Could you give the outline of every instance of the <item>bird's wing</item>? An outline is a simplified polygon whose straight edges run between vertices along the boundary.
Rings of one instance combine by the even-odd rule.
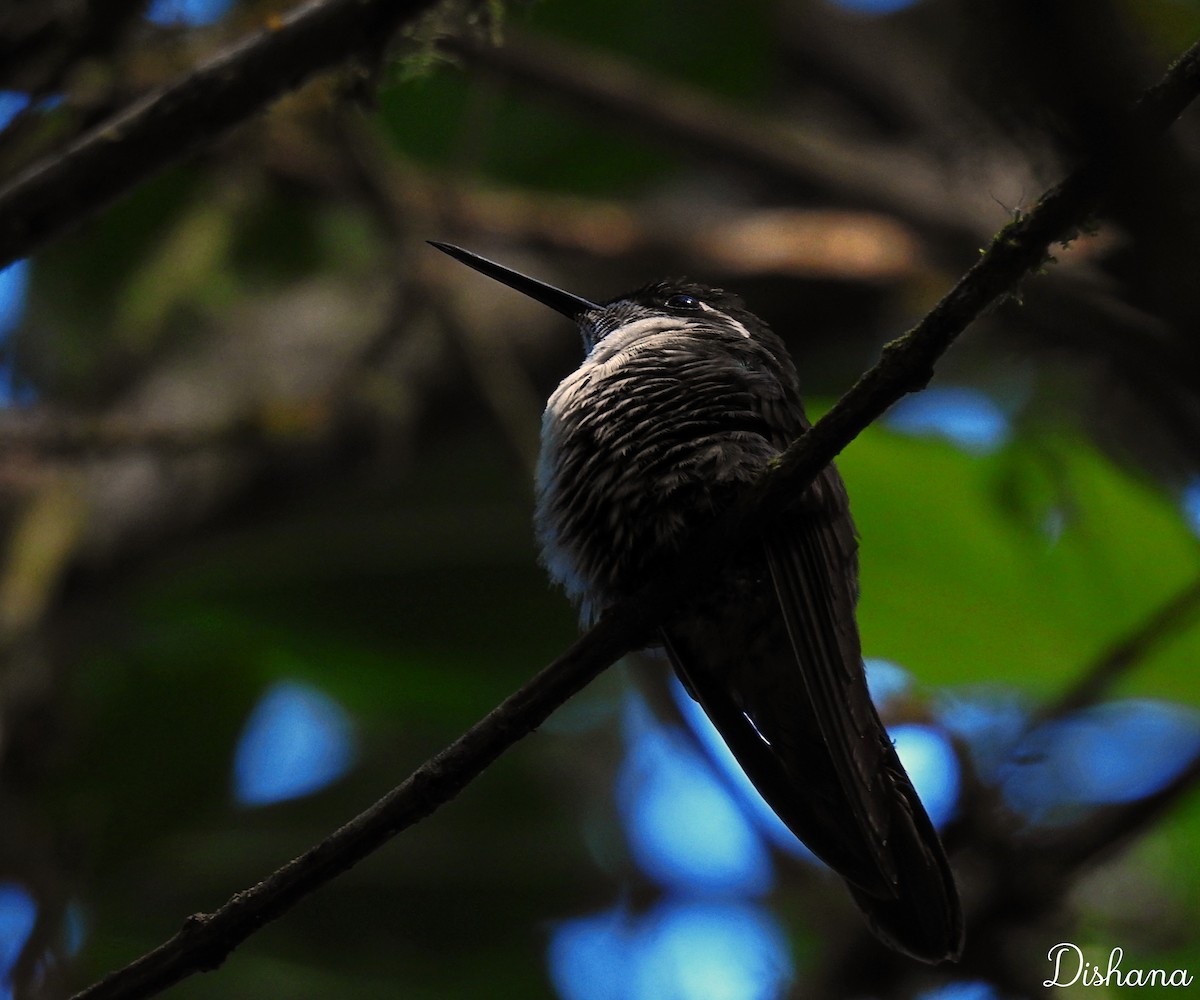
[[[956,889],[939,840],[877,714],[868,694],[854,613],[856,598],[856,543],[840,480],[832,467],[817,481],[799,515],[764,538],[762,550],[747,554],[718,589],[720,599],[704,604],[663,630],[666,647],[678,671],[761,794],[794,833],[850,883],[852,893],[880,935],[904,951],[931,962],[955,956],[961,944],[962,924]]]

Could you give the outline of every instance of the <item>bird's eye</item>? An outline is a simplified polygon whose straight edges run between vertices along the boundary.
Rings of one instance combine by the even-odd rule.
[[[701,300],[694,296],[687,294],[676,294],[671,296],[666,300],[665,304],[667,308],[683,310],[699,310],[702,306]]]

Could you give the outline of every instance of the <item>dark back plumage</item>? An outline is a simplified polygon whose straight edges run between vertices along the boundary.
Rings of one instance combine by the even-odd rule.
[[[742,308],[737,297],[690,282],[658,282],[588,312],[579,325],[590,352],[581,367],[564,379],[547,404],[543,422],[535,520],[548,570],[582,607],[585,622],[645,581],[647,571],[725,503],[739,487],[755,479],[771,457],[806,427],[794,366],[780,339]]]
[[[844,484],[830,464],[786,516],[738,554],[716,585],[661,627],[661,641],[685,687],[704,709],[758,790],[790,829],[843,877],[877,935],[897,949],[929,963],[957,958],[964,927],[956,887],[940,842],[869,698],[856,625],[857,541]],[[595,305],[485,261],[489,273],[571,316],[581,331],[588,355],[553,393],[545,410],[537,484],[536,523],[547,567],[589,621],[624,596],[635,592],[706,523],[718,515],[807,425],[794,364],[781,340],[731,294],[688,281],[659,281],[606,303]]]

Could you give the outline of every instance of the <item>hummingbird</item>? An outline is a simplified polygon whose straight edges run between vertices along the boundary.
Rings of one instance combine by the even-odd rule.
[[[686,691],[699,703],[761,796],[791,831],[842,878],[876,936],[893,949],[930,964],[959,958],[964,923],[955,882],[940,841],[868,694],[855,611],[858,597],[858,540],[843,480],[830,463],[783,516],[741,547],[713,584],[658,626],[658,639]],[[685,280],[662,280],[597,304],[453,245],[430,241],[438,250],[573,320],[583,340],[585,360],[552,392],[544,412],[536,484],[535,524],[546,569],[579,607],[585,625],[637,591],[809,428],[794,364],[781,338],[730,292]]]

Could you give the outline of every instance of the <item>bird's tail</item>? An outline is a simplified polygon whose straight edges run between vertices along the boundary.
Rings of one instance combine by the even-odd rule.
[[[664,644],[685,686],[705,711],[760,794],[798,838],[844,878],[876,935],[895,949],[928,963],[957,959],[963,943],[963,919],[954,879],[939,839],[870,699],[853,618],[829,603],[853,604],[829,579],[828,562],[801,534],[774,546],[761,564],[750,559],[726,578],[720,591],[664,630]]]

